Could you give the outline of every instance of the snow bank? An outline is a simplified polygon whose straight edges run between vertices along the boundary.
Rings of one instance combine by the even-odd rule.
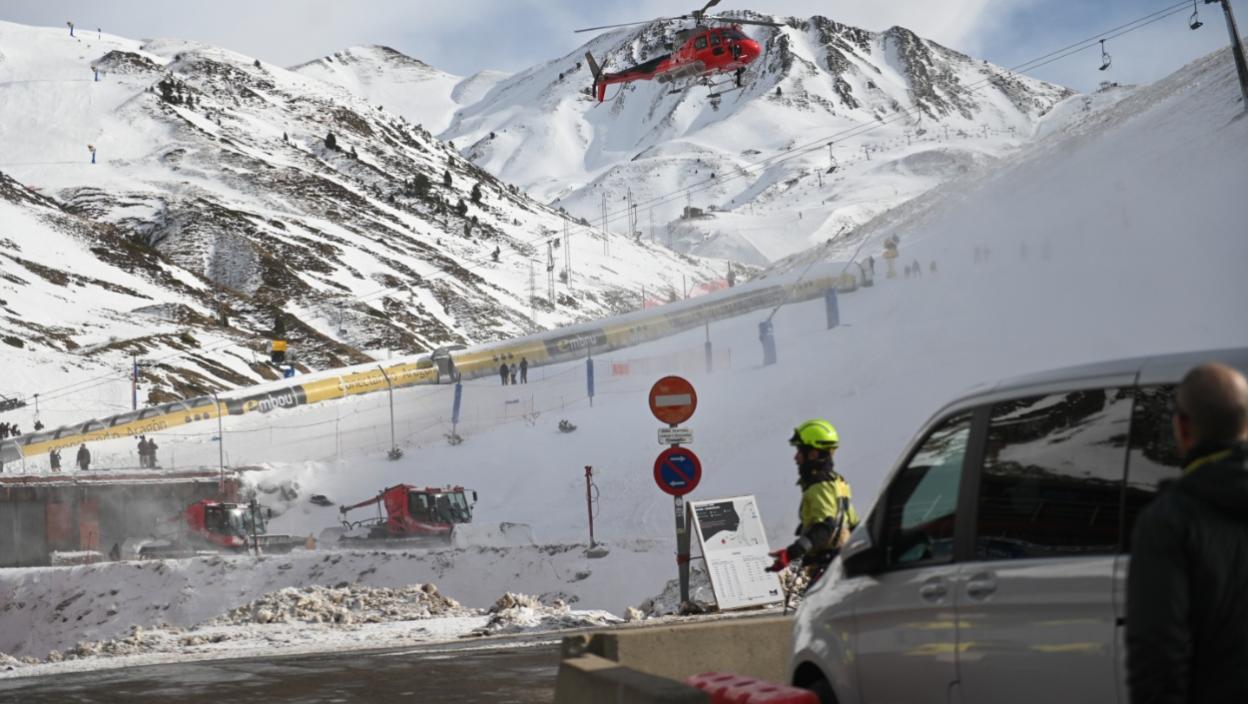
[[[399,620],[416,620],[445,615],[461,615],[464,611],[459,603],[440,594],[434,584],[414,585],[396,588],[372,588],[341,584],[334,587],[315,585],[300,588],[290,587],[274,592],[243,606],[234,609],[209,623],[213,625],[240,625],[282,623],[329,623],[347,625],[358,623],[377,623]]]
[[[490,610],[490,622],[473,633],[480,635],[493,635],[590,627],[599,627],[622,622],[620,618],[603,611],[573,611],[561,598],[545,605],[536,597],[508,592],[499,599]]]

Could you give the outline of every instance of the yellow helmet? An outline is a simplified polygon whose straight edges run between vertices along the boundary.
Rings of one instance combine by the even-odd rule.
[[[811,447],[817,449],[830,451],[836,449],[839,443],[839,436],[837,431],[831,423],[822,419],[811,419],[798,426],[789,441],[791,445]]]

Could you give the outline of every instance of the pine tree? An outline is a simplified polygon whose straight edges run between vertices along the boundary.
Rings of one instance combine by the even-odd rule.
[[[261,63],[259,59],[256,59],[254,63],[255,68],[259,69],[262,68]]]
[[[353,159],[358,159],[358,154],[355,146],[352,146],[350,154]]]
[[[425,198],[428,194],[431,185],[429,177],[422,172],[416,174],[412,182],[412,191],[417,197]]]
[[[455,208],[458,215],[463,216],[467,214],[468,209],[467,205],[462,198],[458,200]]]
[[[324,140],[325,148],[332,150],[337,150],[337,140],[335,136],[331,130],[327,134]]]
[[[482,197],[482,193],[480,183],[478,182],[472,188],[470,196],[473,203],[480,204]]]
[[[443,180],[443,186],[448,188],[452,186],[452,177],[451,173],[448,168],[448,170],[444,171]]]

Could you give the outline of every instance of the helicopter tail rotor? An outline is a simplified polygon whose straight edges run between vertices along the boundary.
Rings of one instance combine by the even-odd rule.
[[[593,53],[587,51],[585,55],[587,62],[593,76],[593,89],[599,103],[603,102],[605,98],[606,83],[603,79],[604,74],[602,68],[591,54]]]

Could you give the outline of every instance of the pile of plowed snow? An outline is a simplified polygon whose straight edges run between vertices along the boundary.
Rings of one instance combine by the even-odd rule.
[[[246,605],[233,609],[221,617],[210,621],[209,625],[240,625],[282,623],[340,624],[377,623],[426,619],[432,617],[476,614],[475,610],[463,609],[457,601],[441,595],[433,583],[394,588],[372,588],[356,585],[289,587],[268,594]]]
[[[185,660],[240,657],[253,653],[292,653],[402,646],[454,638],[602,626],[621,621],[605,611],[575,611],[559,598],[549,603],[530,595],[506,592],[488,611],[463,607],[459,602],[440,593],[435,585],[428,583],[392,588],[367,587],[357,584],[279,589],[188,629],[163,623],[153,628],[134,626],[122,637],[97,641],[81,641],[63,651],[51,650],[44,659],[29,657],[16,658],[0,652],[0,669],[21,676]]]
[[[533,596],[508,592],[501,597],[490,610],[489,622],[475,633],[479,635],[492,635],[600,626],[623,622],[620,618],[604,611],[573,611],[564,601],[557,599],[548,605]]]

